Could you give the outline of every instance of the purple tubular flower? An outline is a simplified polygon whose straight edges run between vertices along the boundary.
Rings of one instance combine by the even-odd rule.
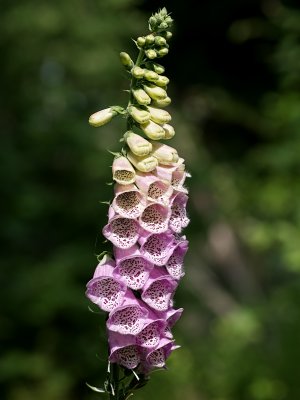
[[[115,278],[113,274],[115,262],[105,255],[102,260],[98,265],[94,274],[93,278],[87,284],[86,296],[94,303],[98,305],[102,310],[110,312],[117,307],[123,302],[124,296],[127,289],[126,285],[121,281]]]
[[[115,215],[110,219],[108,224],[103,228],[103,235],[109,240],[117,247],[125,249],[132,247],[137,241],[139,237],[139,230],[140,228],[138,223],[136,220]]]
[[[126,250],[115,248],[115,256],[117,263],[117,265],[114,271],[115,276],[126,284],[130,288],[134,290],[142,289],[149,277],[150,272],[154,265],[142,256],[139,250],[138,246],[135,245],[130,248]]]
[[[169,205],[169,200],[173,192],[173,189],[171,185],[171,177],[169,181],[164,181],[152,173],[144,173],[138,172],[136,175],[136,184],[143,194],[144,193],[149,201],[156,202],[165,205]]]
[[[166,328],[167,328],[167,324],[166,320],[157,316],[153,311],[149,309],[149,313],[147,318],[145,320],[145,325],[143,329],[136,337],[136,344],[142,347],[148,348],[152,348],[156,347],[159,343],[160,339],[164,336]]]
[[[109,361],[117,363],[129,369],[133,369],[137,367],[141,360],[141,350],[139,346],[135,344],[136,341],[135,336],[129,335],[123,335],[113,331],[108,330],[108,337],[110,352]]]
[[[144,231],[141,235],[139,239],[140,247],[141,254],[148,260],[153,263],[160,266],[164,266],[167,262],[176,246],[172,232],[168,230],[166,232],[158,234],[152,234],[148,232]]]
[[[171,214],[171,211],[169,207],[164,206],[160,204],[155,203],[147,206],[144,210],[139,219],[139,223],[142,228],[147,231],[153,233],[162,233],[167,231]]]
[[[115,196],[112,204],[113,210],[121,216],[127,218],[136,218],[140,216],[146,205],[146,201],[143,196],[135,185],[129,184],[131,185],[125,185],[115,184]]]
[[[170,302],[173,296],[175,290],[177,286],[177,282],[168,274],[161,268],[155,267],[152,271],[146,284],[143,289],[142,294],[142,300],[146,303],[153,309],[159,311],[167,311],[170,306]]]
[[[168,272],[174,279],[178,280],[182,277],[184,276],[183,263],[184,257],[188,249],[188,241],[186,240],[182,240],[184,241],[179,242],[175,248],[172,254],[168,260],[166,264],[166,268]]]
[[[126,335],[127,334],[136,335],[143,329],[146,322],[145,319],[148,315],[148,311],[145,305],[133,295],[129,288],[124,297],[123,302],[121,306],[115,308],[109,315],[107,322],[107,329]]]
[[[172,196],[171,203],[171,214],[170,218],[169,225],[172,230],[177,233],[181,233],[182,229],[188,226],[188,225],[190,221],[186,214],[186,205],[188,200],[188,196],[186,194],[179,192]]]
[[[165,362],[168,357],[173,350],[179,347],[180,346],[174,346],[174,341],[170,339],[166,338],[162,338],[159,344],[154,350],[150,350],[146,356],[146,365],[149,369],[158,368],[162,368],[165,366]]]

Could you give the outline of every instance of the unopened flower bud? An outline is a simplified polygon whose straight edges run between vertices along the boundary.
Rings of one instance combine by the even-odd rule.
[[[150,120],[150,114],[148,111],[140,109],[134,106],[130,106],[128,110],[129,114],[131,115],[134,120],[140,124],[143,124]]]
[[[164,47],[156,51],[157,55],[160,57],[162,57],[168,54],[169,51],[167,47]]]
[[[165,124],[162,126],[165,132],[165,136],[164,139],[169,139],[173,138],[175,134],[175,130],[174,130],[173,126],[172,126],[168,124]]]
[[[156,18],[153,16],[152,15],[149,19],[149,23],[151,26],[155,26],[157,22]]]
[[[106,124],[106,123],[110,122],[112,118],[116,115],[117,115],[117,112],[115,111],[110,107],[105,109],[104,109],[97,112],[93,114],[89,117],[89,124],[94,127],[99,127]]]
[[[144,77],[144,72],[145,72],[143,68],[136,66],[131,70],[132,75],[137,79],[140,79]]]
[[[165,72],[165,68],[161,65],[157,63],[153,63],[152,65],[154,70],[157,74],[161,74]]]
[[[177,153],[176,149],[164,144],[156,142],[152,142],[152,151],[151,155],[153,155],[158,160],[159,164],[166,165],[172,164],[177,162],[179,159],[178,153]]]
[[[163,30],[168,29],[169,26],[167,22],[163,22],[159,25],[159,29]]]
[[[138,37],[137,39],[137,43],[139,47],[143,47],[145,45],[146,41],[145,37]]]
[[[137,102],[141,105],[147,105],[151,103],[151,99],[147,93],[142,89],[133,89],[132,91],[133,95]]]
[[[161,100],[157,100],[152,102],[152,105],[155,107],[159,108],[163,108],[167,106],[171,103],[171,98],[169,97],[167,97]]]
[[[135,155],[131,152],[127,152],[127,156],[129,160],[134,166],[136,169],[142,172],[148,172],[152,171],[157,167],[158,163],[158,162],[157,158],[151,155],[147,155],[142,157],[139,157]]]
[[[166,44],[166,39],[164,37],[160,36],[156,36],[155,39],[155,44],[159,46],[165,46]]]
[[[147,58],[152,59],[156,58],[157,56],[157,52],[153,49],[149,49],[145,51],[145,54]]]
[[[167,40],[170,40],[171,39],[173,35],[171,31],[167,31],[166,33],[165,31],[165,36]]]
[[[167,95],[166,91],[162,88],[155,85],[143,85],[144,89],[149,96],[154,100],[161,100],[167,97]]]
[[[149,45],[153,44],[155,40],[155,36],[152,34],[147,35],[145,38],[147,46],[148,45]]]
[[[165,21],[169,26],[170,27],[172,25],[173,21],[173,19],[169,16],[167,16],[165,20]]]
[[[151,82],[154,82],[158,80],[159,76],[156,72],[149,70],[145,70],[144,76],[145,78],[146,79]]]
[[[155,122],[159,124],[163,124],[168,122],[171,121],[171,116],[167,111],[157,108],[148,106],[148,110],[150,113],[150,119]]]
[[[132,68],[134,64],[131,58],[128,53],[124,52],[121,52],[120,54],[120,58],[121,62],[124,66],[128,68]]]
[[[161,126],[150,120],[145,124],[143,124],[140,126],[143,131],[147,137],[153,140],[159,140],[164,138],[165,136],[165,132],[163,128]]]
[[[165,87],[169,82],[169,78],[168,78],[165,76],[160,75],[156,81],[155,80],[155,84],[161,87]]]
[[[127,131],[124,135],[124,138],[132,153],[133,153],[138,156],[144,156],[149,154],[152,150],[152,144],[147,140],[141,136],[131,131]]]
[[[118,157],[116,157],[113,162],[112,168],[113,178],[117,183],[124,185],[131,184],[135,182],[135,171],[131,164],[126,157],[122,156]]]

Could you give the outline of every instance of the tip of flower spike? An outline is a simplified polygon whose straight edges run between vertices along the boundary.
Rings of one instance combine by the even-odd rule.
[[[164,6],[162,9],[158,10],[158,12],[152,15],[149,19],[149,30],[153,32],[158,32],[165,31],[171,28],[172,26],[173,20],[168,13],[166,8]]]

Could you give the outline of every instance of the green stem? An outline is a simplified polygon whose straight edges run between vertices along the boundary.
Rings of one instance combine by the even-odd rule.
[[[114,394],[110,393],[110,400],[119,400],[119,365],[115,363],[112,363],[111,366],[112,369],[111,374],[111,383],[113,386],[114,390]]]
[[[127,108],[132,104],[133,104],[134,98],[132,92],[132,91],[135,87],[136,86],[137,78],[136,78],[132,76],[130,87],[130,92],[129,99],[128,103]],[[145,54],[143,49],[140,49],[135,64],[135,66],[140,66],[144,58],[144,54]],[[132,126],[130,120],[131,119],[128,115],[127,120],[127,130],[130,130]]]

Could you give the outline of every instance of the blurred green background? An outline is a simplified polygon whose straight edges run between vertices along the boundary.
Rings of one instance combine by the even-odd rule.
[[[0,333],[1,345],[0,374],[1,400],[91,400],[99,398],[84,385],[86,381],[95,386],[102,385],[106,363],[104,317],[88,311],[89,302],[84,295],[86,281],[90,279],[96,264],[95,255],[103,250],[101,230],[107,219],[107,206],[99,202],[111,199],[111,156],[105,149],[116,151],[120,148],[119,139],[124,131],[124,120],[115,120],[103,129],[93,129],[87,125],[88,115],[111,104],[126,105],[128,82],[117,57],[120,51],[136,52],[130,38],[146,33],[147,18],[159,7],[166,6],[175,20],[174,35],[169,56],[164,59],[171,82],[169,92],[173,102],[170,108],[177,134],[173,142],[183,156],[191,173],[189,213],[192,221],[186,233],[190,241],[190,251],[186,259],[186,275],[176,295],[176,306],[185,308],[185,313],[175,330],[176,340],[183,347],[170,357],[168,371],[154,373],[150,384],[136,394],[136,399],[151,400],[300,400],[300,201],[300,7],[298,1],[260,0],[145,1],[141,0],[22,0],[1,0],[0,24],[1,216],[1,302]]]

